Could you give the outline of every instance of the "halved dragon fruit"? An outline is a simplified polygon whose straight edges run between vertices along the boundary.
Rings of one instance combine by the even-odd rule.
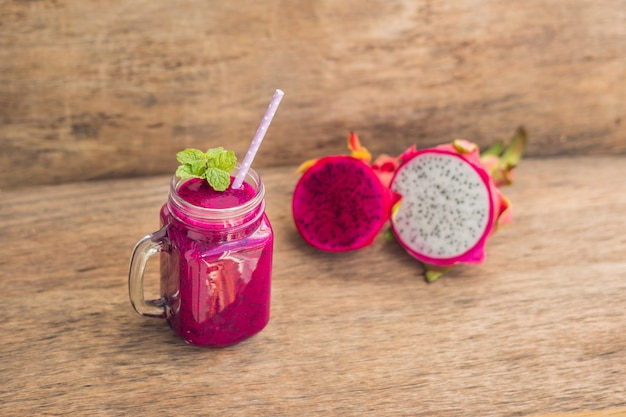
[[[391,182],[391,189],[401,195],[401,200],[394,208],[392,219],[392,229],[399,243],[413,256],[425,264],[427,281],[434,281],[452,266],[459,263],[476,264],[484,260],[487,237],[496,230],[499,221],[510,206],[496,186],[489,173],[481,163],[478,148],[474,143],[457,139],[454,143],[423,150],[410,149],[401,156],[402,161]]]
[[[298,231],[305,241],[318,249],[335,252],[354,250],[370,245],[382,227],[390,217],[391,209],[394,202],[393,193],[382,183],[374,169],[368,164],[372,156],[360,143],[356,135],[351,133],[348,140],[348,145],[353,154],[330,156],[305,162],[299,170],[304,173],[295,187],[292,203],[293,218]]]

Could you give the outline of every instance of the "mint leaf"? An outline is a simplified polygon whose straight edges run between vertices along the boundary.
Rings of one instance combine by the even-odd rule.
[[[176,159],[182,164],[190,164],[196,161],[206,161],[205,154],[201,151],[197,149],[188,148],[183,151],[176,153]]]
[[[224,191],[229,187],[230,183],[230,176],[229,172],[216,168],[208,168],[206,171],[206,179],[211,186],[217,191]]]
[[[209,162],[209,166],[215,168],[228,172],[230,172],[234,167],[236,163],[236,157],[233,151],[223,151],[217,155],[211,160]]]
[[[190,166],[188,165],[180,165],[177,169],[175,175],[180,178],[183,179],[193,178],[197,177],[191,170]]]
[[[206,153],[205,154],[205,158],[206,156],[207,160],[210,160],[217,157],[217,156],[223,152],[224,152],[224,148],[222,147],[218,147],[214,148],[208,149]]]
[[[200,177],[204,177],[204,174],[207,168],[206,163],[206,161],[202,160],[198,160],[186,165],[184,166],[189,166],[192,173],[197,176]]]
[[[216,147],[203,152],[197,149],[188,148],[176,154],[176,158],[181,164],[176,171],[176,175],[182,179],[193,178],[203,178],[217,191],[225,191],[230,185],[230,171],[236,166],[236,157],[233,151],[227,151],[222,147]]]

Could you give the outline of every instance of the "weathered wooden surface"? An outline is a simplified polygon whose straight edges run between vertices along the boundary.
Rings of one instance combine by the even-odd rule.
[[[348,130],[355,130],[374,152],[398,153],[414,143],[425,147],[461,136],[484,144],[510,135],[518,124],[525,124],[533,138],[528,155],[626,154],[623,126],[626,119],[626,0],[531,0],[520,2],[493,0],[454,2],[440,0],[326,1],[287,2],[278,0],[206,1],[179,0],[103,1],[53,0],[29,1],[0,0],[0,187],[165,173],[175,169],[174,152],[188,146],[206,148],[227,143],[242,156],[275,87],[285,89],[286,95],[256,166],[294,165],[310,157],[343,151]]]
[[[293,167],[260,169],[267,186],[268,211],[276,232],[272,319],[265,331],[244,343],[222,350],[203,350],[183,344],[161,320],[138,317],[129,306],[126,282],[129,254],[136,240],[157,227],[157,213],[167,191],[167,176],[38,187],[0,192],[0,286],[4,316],[0,324],[0,416],[47,415],[170,415],[295,416],[317,415],[358,416],[515,416],[605,410],[585,417],[616,415],[626,407],[626,238],[626,158],[590,158],[523,160],[514,186],[505,190],[516,208],[514,222],[489,242],[487,263],[476,267],[462,267],[430,286],[420,278],[421,268],[396,245],[380,237],[373,246],[354,253],[326,254],[306,246],[296,233],[288,207],[295,178]],[[157,262],[153,262],[147,279],[157,287]]]
[[[531,417],[621,417],[626,416],[626,408],[618,408],[620,409],[603,410],[591,411],[577,412],[565,413],[547,414],[537,415]]]

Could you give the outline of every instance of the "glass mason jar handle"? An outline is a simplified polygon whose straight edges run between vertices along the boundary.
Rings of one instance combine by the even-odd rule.
[[[150,300],[144,300],[144,290],[143,281],[146,264],[151,256],[157,253],[164,252],[168,252],[167,226],[164,226],[158,231],[148,235],[138,241],[134,248],[131,258],[129,270],[129,295],[131,303],[136,312],[147,317],[166,318],[166,309],[164,299]]]

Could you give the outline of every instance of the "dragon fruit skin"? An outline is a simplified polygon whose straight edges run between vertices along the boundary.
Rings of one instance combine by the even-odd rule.
[[[527,143],[528,136],[524,126],[519,126],[510,140],[507,146],[502,140],[481,153],[480,158],[480,162],[490,175],[497,187],[507,186],[513,184],[513,172],[522,157]]]
[[[319,249],[332,252],[340,252],[359,249],[371,244],[382,227],[390,217],[391,208],[395,201],[389,188],[383,185],[374,171],[364,160],[348,155],[336,155],[321,158],[307,163],[306,169],[296,185],[292,202],[292,213],[297,230],[306,242]]]
[[[391,181],[391,188],[403,196],[392,217],[392,229],[399,243],[414,257],[425,264],[427,280],[431,281],[436,279],[454,265],[462,263],[469,264],[480,264],[485,258],[485,245],[488,237],[495,231],[502,220],[510,220],[509,203],[503,196],[481,162],[477,146],[469,141],[457,140],[452,143],[418,151],[413,147],[406,151],[400,158],[402,162]],[[482,200],[476,213],[482,220],[478,225],[478,230],[466,228],[475,226],[466,218],[457,225],[449,224],[450,218],[443,216],[447,223],[440,228],[449,233],[443,238],[449,240],[443,245],[438,237],[434,238],[441,249],[442,256],[435,254],[433,249],[423,250],[428,247],[428,236],[418,236],[417,233],[426,234],[423,229],[410,236],[407,227],[420,227],[420,219],[437,217],[438,213],[454,210],[459,213],[466,209],[470,203],[462,199],[462,190],[457,182],[469,179],[470,186],[479,188],[464,196]],[[426,205],[438,212],[433,214],[418,212],[414,205],[410,206],[411,195],[415,190],[433,187],[431,191],[443,195],[448,191],[440,189],[447,180],[437,180],[433,172],[419,178],[405,171],[412,168],[416,173],[429,164],[434,164],[433,170],[440,170],[443,177],[452,172],[449,184],[453,185],[450,203],[435,203],[435,195],[431,201],[426,200],[419,210],[423,210]],[[475,230],[474,234],[469,236],[470,240],[463,246],[458,241],[469,230]],[[446,249],[444,245],[453,242],[457,245],[455,250]],[[419,185],[401,183],[408,180],[415,181]],[[436,226],[429,231],[436,234],[440,227]],[[442,170],[444,164],[449,165]],[[454,173],[454,169],[461,170]]]
[[[383,184],[384,186],[389,187],[395,172],[399,166],[400,162],[399,159],[385,154],[382,154],[373,161],[371,165],[372,168]]]

